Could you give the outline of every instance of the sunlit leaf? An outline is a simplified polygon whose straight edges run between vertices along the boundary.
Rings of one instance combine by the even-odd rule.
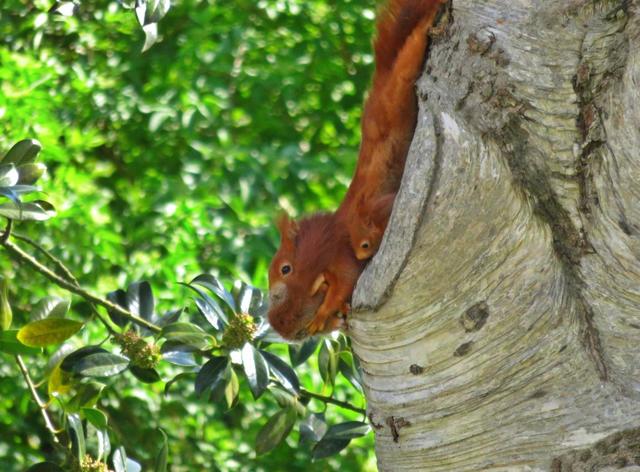
[[[203,349],[208,346],[207,335],[204,330],[195,324],[184,322],[176,322],[168,325],[162,328],[161,335],[168,341],[192,346],[197,349]]]
[[[55,216],[56,212],[52,205],[47,202],[41,201],[33,201],[35,202],[19,203],[4,203],[0,204],[0,216],[16,220],[30,220],[43,221]]]
[[[75,456],[78,458],[84,458],[86,451],[86,442],[82,422],[77,414],[71,414],[67,416],[68,428],[70,435],[74,448]]]
[[[32,320],[41,320],[47,318],[64,318],[70,307],[70,300],[66,300],[55,296],[46,296],[37,303],[32,312],[31,315]]]
[[[269,382],[269,368],[267,363],[263,356],[250,343],[246,343],[241,351],[242,365],[249,384],[249,386],[254,398],[257,399],[265,390]]]
[[[234,312],[237,311],[233,296],[227,291],[219,280],[215,276],[208,274],[201,274],[192,280],[190,284],[199,285],[209,290],[224,301]]]
[[[107,417],[105,413],[97,409],[93,408],[88,408],[84,407],[86,408],[81,408],[81,412],[86,419],[97,429],[106,429],[108,422]]]
[[[135,314],[148,321],[152,321],[155,307],[155,303],[151,287],[149,283],[145,281],[131,283],[128,288],[126,294],[126,304],[130,311]]]
[[[50,318],[31,322],[21,328],[18,332],[17,337],[19,341],[28,346],[33,347],[41,347],[60,343],[67,339],[76,333],[82,328],[83,324],[72,320],[56,318]]]

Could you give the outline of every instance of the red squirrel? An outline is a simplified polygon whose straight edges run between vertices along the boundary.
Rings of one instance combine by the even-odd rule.
[[[395,194],[399,188],[407,155],[417,120],[417,98],[414,88],[415,82],[421,73],[428,41],[427,34],[435,19],[441,0],[393,0],[378,22],[378,35],[374,44],[376,60],[376,71],[371,92],[365,106],[362,122],[362,141],[354,181],[359,180],[363,182],[355,187],[355,211],[351,212],[347,222],[352,248],[358,259],[368,259],[377,252],[389,219]],[[398,30],[411,32],[407,35],[397,36]]]
[[[298,222],[293,221],[286,217],[281,217],[277,223],[281,236],[281,244],[269,267],[270,307],[268,315],[271,326],[284,337],[290,339],[298,339],[339,328],[342,320],[335,315],[339,312],[346,313],[349,309],[348,302],[358,277],[364,265],[354,257],[349,244],[348,234],[344,225],[339,224],[335,214],[328,213],[313,215]]]
[[[409,145],[415,126],[417,107],[414,84],[421,70],[427,42],[426,34],[443,0],[391,0],[377,21],[377,37],[374,44],[376,65],[371,90],[365,104],[362,120],[362,142],[354,177],[342,203],[335,213],[316,214],[296,222],[284,217],[277,222],[282,242],[269,267],[270,303],[268,318],[273,328],[285,338],[298,339],[339,328],[343,323],[343,317],[350,309],[350,298],[366,259],[372,256],[380,244],[400,182]]]

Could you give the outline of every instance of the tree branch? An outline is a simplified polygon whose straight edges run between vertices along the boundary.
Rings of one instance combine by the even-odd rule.
[[[300,394],[301,396],[318,400],[327,404],[332,404],[341,408],[347,409],[361,414],[366,414],[366,410],[355,406],[347,402],[342,401],[335,399],[331,397],[321,395],[307,390],[303,388],[300,388]]]
[[[58,437],[58,431],[55,427],[46,409],[46,405],[42,401],[33,382],[30,377],[28,370],[20,355],[15,355],[16,362],[26,382],[32,397],[40,410],[44,420],[46,428],[51,434],[55,445],[62,445]]]
[[[161,328],[156,325],[105,299],[92,294],[84,289],[60,276],[39,262],[32,256],[10,241],[4,241],[0,240],[0,244],[4,246],[13,258],[21,262],[29,265],[57,285],[81,297],[90,302],[103,307],[156,333],[160,332]]]

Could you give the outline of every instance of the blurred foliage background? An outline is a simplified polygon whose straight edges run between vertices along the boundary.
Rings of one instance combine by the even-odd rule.
[[[82,2],[72,16],[57,14],[54,0],[4,0],[0,9],[0,155],[21,138],[37,138],[43,145],[40,161],[48,165],[49,175],[41,181],[48,200],[56,206],[59,216],[45,223],[22,222],[15,229],[40,242],[68,265],[86,288],[102,295],[140,279],[150,280],[164,309],[189,304],[189,293],[179,284],[202,272],[212,272],[228,282],[239,279],[266,290],[266,268],[278,242],[273,220],[280,208],[294,215],[336,207],[346,189],[356,160],[362,100],[372,71],[371,39],[376,6],[374,0],[238,0],[233,2],[177,0],[159,24],[159,42],[142,54],[144,35],[132,11],[113,1]],[[163,397],[161,385],[144,385],[125,377],[109,388],[101,406],[113,410],[128,452],[143,463],[155,446],[158,425],[170,435],[170,459],[174,470],[374,470],[372,435],[353,442],[340,456],[310,464],[308,452],[299,449],[294,435],[269,455],[256,457],[252,447],[257,431],[274,406],[268,402],[242,404],[229,411],[195,398],[191,390]],[[17,471],[46,456],[48,439],[37,410],[22,384],[16,384],[16,368],[0,357],[0,470]],[[33,303],[45,294],[68,295],[1,255],[0,274],[11,281],[10,296],[18,325],[27,320]],[[298,371],[308,389],[323,389],[312,364]],[[71,310],[84,320],[91,313],[85,303],[74,298]],[[330,406],[327,415],[343,420],[356,419],[352,414]],[[348,384],[337,382],[336,397],[351,400]],[[97,326],[83,334],[87,339],[104,335]],[[32,364],[35,375],[44,365]]]

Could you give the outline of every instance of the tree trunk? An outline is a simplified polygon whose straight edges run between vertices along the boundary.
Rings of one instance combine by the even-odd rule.
[[[361,277],[354,298],[354,315],[349,319],[354,349],[361,361],[371,421],[375,428],[378,463],[381,471],[572,470],[640,470],[640,62],[640,26],[638,1],[534,0],[455,0],[432,40],[425,74],[418,83],[421,111],[402,186],[382,248]]]

